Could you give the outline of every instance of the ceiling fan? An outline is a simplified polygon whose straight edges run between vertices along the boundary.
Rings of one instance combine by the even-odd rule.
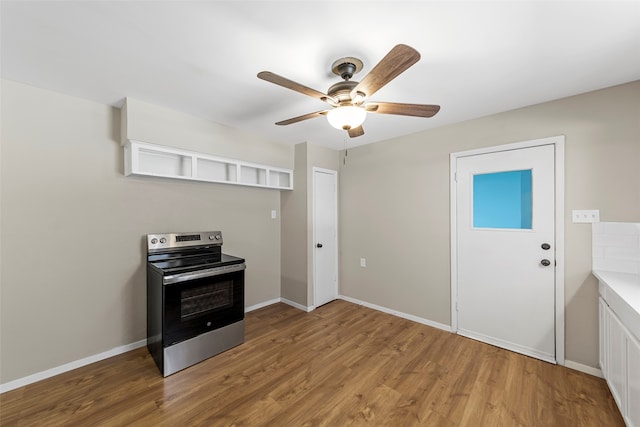
[[[327,103],[333,108],[303,115],[275,123],[277,125],[287,125],[320,116],[325,114],[329,122],[334,128],[346,130],[351,138],[357,137],[364,134],[363,123],[368,113],[402,115],[420,117],[432,117],[440,110],[440,106],[434,105],[379,102],[366,102],[372,95],[414,64],[420,59],[420,54],[412,47],[402,44],[398,44],[359,82],[350,80],[353,75],[361,71],[363,64],[361,60],[353,57],[347,57],[336,60],[332,65],[332,72],[345,80],[330,86],[326,94],[318,91],[268,71],[259,72],[257,77],[261,79],[315,98]]]

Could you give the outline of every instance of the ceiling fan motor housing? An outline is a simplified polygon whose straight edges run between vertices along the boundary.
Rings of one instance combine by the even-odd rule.
[[[334,99],[340,104],[346,103],[350,105],[352,100],[350,94],[353,88],[355,88],[359,83],[355,81],[345,81],[347,80],[333,84],[328,90],[328,95]]]

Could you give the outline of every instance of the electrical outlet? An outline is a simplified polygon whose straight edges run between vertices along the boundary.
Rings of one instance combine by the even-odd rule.
[[[277,217],[277,212],[276,210],[272,210],[271,213],[271,217],[272,219],[276,219]]]
[[[599,210],[572,210],[572,223],[595,223],[600,222],[599,214]]]
[[[366,259],[364,258],[360,258],[360,266],[362,267],[366,267]]]

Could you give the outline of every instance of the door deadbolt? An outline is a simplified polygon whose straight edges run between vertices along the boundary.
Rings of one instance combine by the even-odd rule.
[[[544,266],[545,266],[545,267],[550,265],[552,263],[547,259],[542,259],[540,263]]]
[[[549,250],[551,246],[550,245],[549,243],[543,243],[541,246],[542,249],[545,250]]]

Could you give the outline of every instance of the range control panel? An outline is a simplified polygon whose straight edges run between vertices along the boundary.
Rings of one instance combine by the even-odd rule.
[[[221,231],[211,231],[209,232],[175,233],[151,234],[147,235],[147,247],[149,251],[163,249],[177,248],[192,247],[206,245],[222,245],[223,241]]]

